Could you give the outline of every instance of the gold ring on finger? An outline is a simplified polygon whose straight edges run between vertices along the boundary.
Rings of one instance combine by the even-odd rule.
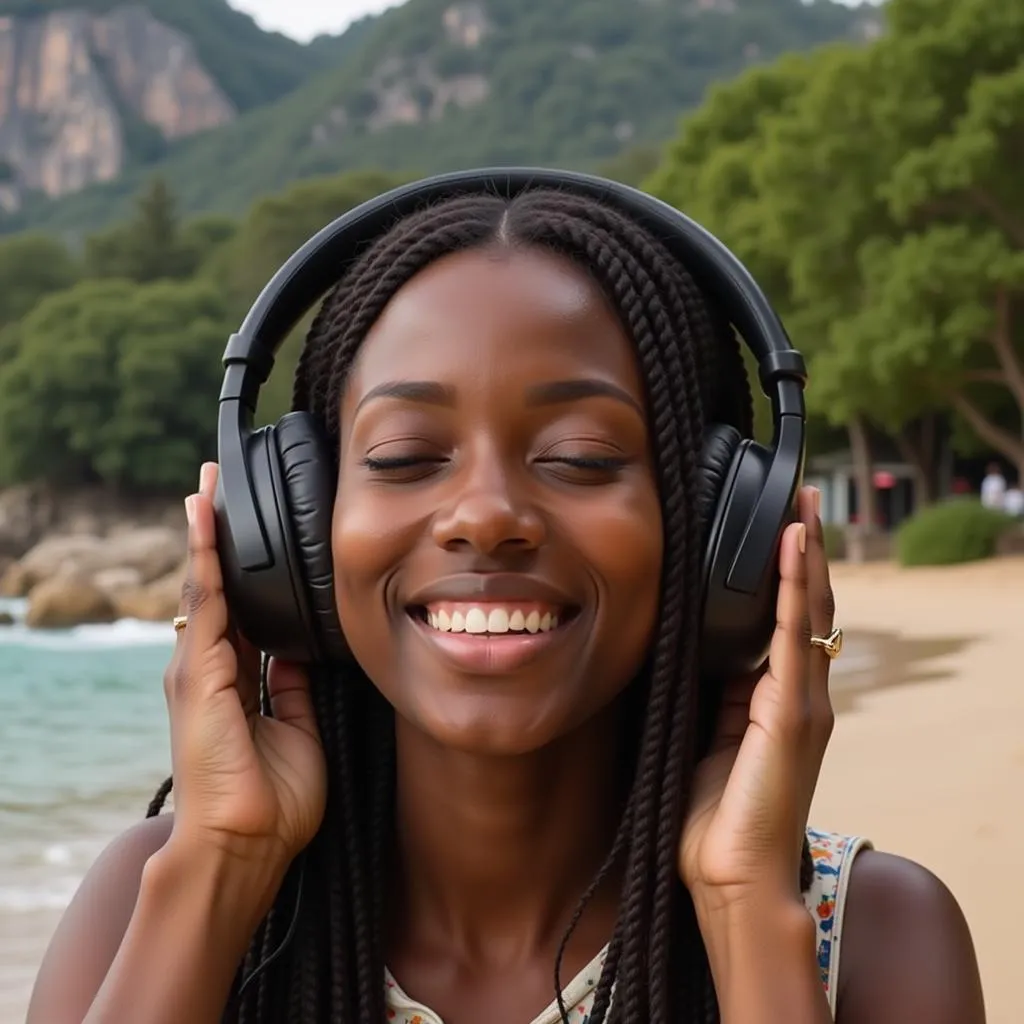
[[[176,633],[183,631],[186,627],[188,622],[188,615],[181,615],[173,617],[173,627]]]
[[[828,657],[833,660],[839,656],[843,648],[843,632],[842,628],[837,627],[826,637],[816,636],[812,635],[810,639],[810,644],[823,650]]]

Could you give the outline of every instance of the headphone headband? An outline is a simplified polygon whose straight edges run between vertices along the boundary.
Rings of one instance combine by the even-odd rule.
[[[418,209],[463,194],[486,193],[509,199],[529,189],[566,190],[611,206],[640,225],[670,251],[720,307],[729,310],[731,320],[760,365],[771,363],[770,377],[797,376],[803,383],[803,367],[789,360],[771,357],[794,351],[782,323],[748,270],[722,242],[680,211],[637,189],[587,174],[532,168],[497,168],[448,173],[395,188],[348,211],[309,239],[282,265],[254,302],[224,360],[251,364],[257,372],[271,369],[267,362],[305,313],[333,286],[356,257],[395,224]],[[766,391],[770,382],[761,377]]]
[[[365,249],[398,222],[422,207],[465,194],[484,193],[511,199],[525,191],[544,188],[565,191],[595,200],[619,211],[655,237],[692,275],[700,287],[728,317],[758,361],[760,383],[771,402],[774,426],[771,459],[756,504],[736,545],[726,577],[728,588],[752,595],[761,585],[802,470],[804,438],[804,387],[806,373],[801,355],[793,349],[781,321],[745,266],[713,235],[678,210],[638,190],[591,175],[545,169],[501,168],[449,173],[396,188],[349,211],[312,237],[286,261],[259,295],[237,333],[230,338],[224,355],[225,375],[220,397],[218,440],[224,510],[241,572],[256,572],[274,565],[273,546],[262,523],[248,453],[258,392],[273,367],[274,356],[290,331]]]

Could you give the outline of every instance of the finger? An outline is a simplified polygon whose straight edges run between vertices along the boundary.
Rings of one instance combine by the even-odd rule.
[[[319,735],[310,690],[308,674],[301,666],[272,657],[268,667],[268,688],[271,707],[274,719],[302,730],[319,742]]]
[[[801,522],[790,525],[784,532],[780,549],[780,583],[778,595],[776,625],[769,652],[768,676],[774,681],[773,689],[781,727],[788,732],[800,731],[806,723],[809,699],[807,673],[810,629],[808,615],[806,552],[806,526]]]
[[[831,584],[822,523],[820,516],[820,492],[813,488],[805,488],[800,494],[800,517],[807,530],[807,551],[806,556],[808,591],[808,611],[812,630],[815,635],[826,636],[834,629],[835,615],[835,603]],[[827,656],[821,651],[822,656],[827,661]]]
[[[807,551],[806,556],[808,613],[812,635],[828,637],[835,625],[835,606],[820,514],[820,491],[814,488],[805,488],[800,497],[800,516],[807,529]],[[808,659],[808,671],[813,727],[819,739],[819,746],[823,755],[833,728],[834,716],[829,690],[831,660],[822,648],[812,646]]]
[[[228,613],[223,591],[221,568],[216,546],[216,534],[212,501],[212,491],[216,473],[204,466],[200,491],[186,498],[186,512],[188,520],[188,559],[186,577],[180,598],[179,614],[187,616],[187,624],[179,633],[178,657],[183,667],[198,665],[228,634]]]

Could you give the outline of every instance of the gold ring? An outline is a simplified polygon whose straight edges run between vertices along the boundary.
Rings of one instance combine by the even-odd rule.
[[[188,615],[183,615],[173,617],[173,627],[176,633],[180,632],[186,628],[188,621]]]
[[[843,646],[843,630],[837,626],[827,637],[811,636],[810,641],[811,645],[822,649],[830,659],[834,659],[838,657],[842,650]]]

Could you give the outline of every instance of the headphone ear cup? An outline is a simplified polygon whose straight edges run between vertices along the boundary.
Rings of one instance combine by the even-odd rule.
[[[705,431],[700,458],[697,509],[700,520],[704,525],[706,545],[710,547],[717,517],[716,513],[724,495],[728,478],[737,452],[741,447],[743,439],[738,429],[730,425],[712,423]],[[705,558],[705,565],[710,561]]]
[[[300,578],[297,582],[304,588],[316,649],[329,661],[345,657],[350,653],[339,622],[334,586],[331,534],[336,485],[333,457],[313,417],[306,412],[292,412],[281,418],[273,430],[285,503],[284,523],[290,526]]]
[[[732,426],[714,425],[707,429],[701,455],[701,479],[698,502],[705,526],[705,545],[701,650],[701,672],[707,678],[720,681],[740,677],[758,669],[764,662],[774,629],[779,580],[776,564],[765,565],[758,588],[751,594],[726,585],[735,558],[760,500],[772,461],[772,451],[752,440],[746,439]]]

